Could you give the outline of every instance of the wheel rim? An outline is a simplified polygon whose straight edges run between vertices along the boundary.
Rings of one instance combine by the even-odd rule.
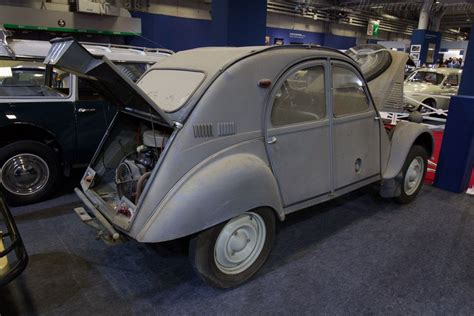
[[[429,112],[427,111],[432,111],[426,107],[422,105],[420,105],[419,112],[423,114]]]
[[[404,183],[404,188],[406,195],[411,195],[415,193],[421,183],[423,177],[424,169],[424,160],[418,156],[413,159],[408,168],[406,172]]]
[[[214,252],[214,257],[217,268],[222,272],[226,274],[237,274],[242,272],[249,268],[258,258],[263,248],[266,238],[266,229],[264,220],[259,214],[251,212],[247,212],[231,220],[224,226],[219,235],[216,242]]]
[[[49,180],[49,169],[47,163],[40,157],[34,154],[22,153],[12,157],[5,162],[1,169],[1,181],[5,189],[13,194],[22,195],[31,195],[43,189]]]

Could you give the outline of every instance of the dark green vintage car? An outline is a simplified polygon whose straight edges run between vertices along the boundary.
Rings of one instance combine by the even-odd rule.
[[[1,188],[9,203],[24,204],[38,201],[49,195],[57,186],[61,177],[69,174],[71,168],[85,166],[91,158],[116,110],[110,103],[103,100],[99,93],[93,89],[83,80],[72,74],[52,68],[44,67],[43,61],[50,44],[38,41],[17,41],[8,42],[10,47],[20,49],[24,42],[31,42],[27,47],[38,45],[37,58],[13,58],[5,57],[0,59],[0,176]],[[125,76],[132,80],[137,80],[150,65],[170,54],[170,51],[155,51],[151,54],[148,50],[125,47],[102,46],[95,44],[84,45],[93,54],[106,56],[119,66]],[[24,56],[24,53],[16,55]]]

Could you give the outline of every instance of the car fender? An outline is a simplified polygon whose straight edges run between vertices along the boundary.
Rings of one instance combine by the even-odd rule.
[[[410,150],[414,144],[420,144],[426,148],[430,157],[433,151],[434,141],[431,131],[424,125],[411,122],[399,122],[394,129],[391,140],[391,148],[387,166],[382,174],[383,179],[393,179],[401,172],[403,165]]]
[[[141,242],[158,242],[175,239],[193,234],[223,222],[244,212],[260,207],[271,207],[282,221],[284,216],[277,182],[267,163],[260,156],[250,153],[222,153],[210,157],[196,166],[187,174],[180,179],[161,202],[151,218],[137,236],[137,240]]]

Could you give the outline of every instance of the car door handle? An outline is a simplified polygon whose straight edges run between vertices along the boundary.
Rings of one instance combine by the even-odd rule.
[[[85,113],[96,112],[96,109],[94,108],[79,108],[78,111],[78,113]]]
[[[381,119],[382,118],[377,116],[373,118],[375,119],[373,120],[377,121]]]
[[[277,138],[274,136],[270,137],[267,141],[267,144],[273,144],[277,142]]]

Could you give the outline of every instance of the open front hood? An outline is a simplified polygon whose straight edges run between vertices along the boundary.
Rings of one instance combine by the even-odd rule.
[[[144,116],[151,116],[159,123],[166,126],[173,126],[173,122],[164,111],[163,111],[131,80],[126,76],[105,56],[100,57],[96,57],[89,53],[85,48],[72,38],[65,38],[51,40],[51,47],[45,59],[44,63],[86,79],[107,99],[117,106],[121,110],[135,112]]]

